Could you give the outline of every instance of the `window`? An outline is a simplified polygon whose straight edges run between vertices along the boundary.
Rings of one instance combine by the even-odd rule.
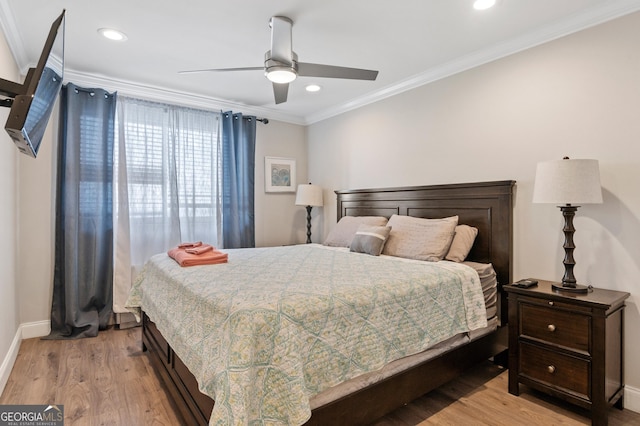
[[[221,241],[221,151],[219,133],[219,113],[132,99],[120,96],[117,101],[116,144],[118,150],[115,170],[118,199],[116,210],[117,221],[121,225],[128,221],[131,261],[131,265],[134,271],[140,268],[154,253],[165,252],[182,241],[203,241],[219,246]]]

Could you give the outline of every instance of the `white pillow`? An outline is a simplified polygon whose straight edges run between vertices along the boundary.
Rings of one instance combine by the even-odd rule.
[[[465,260],[471,249],[478,233],[478,229],[467,225],[459,225],[455,227],[455,233],[451,245],[445,258],[447,260],[457,262],[461,262]]]
[[[383,250],[383,254],[393,256],[418,260],[435,261],[442,260],[450,247],[458,220],[458,215],[441,219],[427,219],[408,216],[393,215],[387,223],[392,229]]]
[[[327,246],[342,247],[350,247],[351,242],[356,233],[358,227],[362,224],[374,226],[385,226],[389,220],[385,217],[371,216],[343,216],[330,232],[323,244]]]

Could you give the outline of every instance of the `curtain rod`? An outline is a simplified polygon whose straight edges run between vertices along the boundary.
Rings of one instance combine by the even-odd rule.
[[[255,118],[255,120],[261,122],[266,125],[267,124],[269,123],[269,119],[267,118],[256,117],[248,116],[243,116],[244,119],[248,119]],[[229,114],[229,112],[222,112],[221,110],[221,113],[225,114]]]
[[[96,90],[103,91],[104,91],[104,95],[105,99],[114,94],[110,93],[103,89],[89,88],[87,88],[79,87],[74,85],[73,89],[76,94],[80,92],[90,93],[90,96],[94,96],[96,91]]]

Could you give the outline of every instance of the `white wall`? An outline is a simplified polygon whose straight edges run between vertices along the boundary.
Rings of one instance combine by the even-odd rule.
[[[13,356],[11,347],[19,327],[17,295],[18,282],[16,276],[16,245],[18,241],[17,234],[17,179],[18,154],[15,146],[3,128],[9,113],[9,108],[1,107],[0,112],[0,121],[2,125],[0,131],[0,392],[4,387],[11,367],[13,363]],[[0,30],[0,77],[11,81],[18,82],[19,73],[2,32]]]
[[[565,157],[599,159],[604,200],[602,205],[585,205],[578,210],[576,221],[576,276],[579,281],[600,287],[630,292],[626,310],[626,331],[625,372],[628,398],[635,398],[633,408],[640,410],[640,316],[638,311],[640,266],[640,47],[640,13],[636,13],[384,100],[312,125],[308,128],[309,178],[325,188],[324,235],[336,221],[334,189],[415,185],[512,179],[517,181],[514,216],[514,278],[535,277],[558,280],[563,276],[562,217],[556,206],[531,203],[536,162]]]
[[[295,193],[265,193],[265,156],[292,158],[296,160],[296,183],[306,183],[307,175],[307,148],[305,127],[271,120],[268,125],[257,123],[256,146],[255,199],[255,218],[256,246],[260,247],[302,243],[306,242],[306,211],[304,207],[295,206]]]
[[[53,277],[55,234],[55,214],[56,166],[55,161],[57,148],[58,116],[59,107],[57,103],[51,116],[36,159],[23,155],[19,155],[19,195],[18,199],[19,229],[18,256],[16,260],[19,286],[18,295],[20,314],[20,324],[31,324],[50,320]],[[44,325],[43,333],[48,333],[47,325]]]

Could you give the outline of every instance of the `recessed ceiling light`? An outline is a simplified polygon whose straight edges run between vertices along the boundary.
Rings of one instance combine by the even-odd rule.
[[[484,10],[492,7],[496,4],[496,0],[476,0],[473,5],[474,9],[479,10]]]
[[[127,40],[127,35],[122,32],[114,29],[108,28],[100,28],[99,30],[98,28],[98,33],[102,35],[104,37],[110,40],[117,41],[123,41]]]
[[[321,86],[320,86],[316,84],[310,84],[305,87],[306,91],[311,92],[317,92],[321,90]]]

